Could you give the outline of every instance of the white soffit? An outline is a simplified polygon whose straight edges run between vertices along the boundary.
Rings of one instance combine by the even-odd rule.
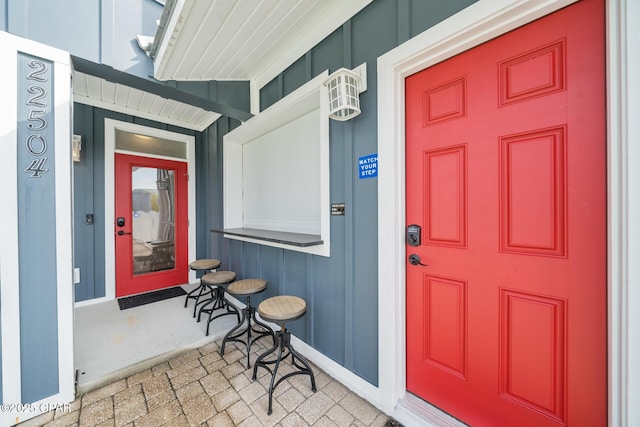
[[[118,112],[198,131],[203,131],[222,115],[184,103],[169,99],[147,92],[121,84],[110,82],[99,77],[75,71],[73,77],[73,101]]]
[[[161,39],[154,40],[159,44],[154,60],[155,78],[159,80],[251,80],[260,88],[270,81],[372,1],[367,0],[176,0],[174,8],[166,23],[166,28]]]

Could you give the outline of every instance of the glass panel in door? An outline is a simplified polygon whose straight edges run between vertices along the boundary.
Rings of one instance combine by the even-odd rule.
[[[174,171],[160,168],[132,166],[132,234],[133,275],[137,275],[166,270],[175,268],[175,186]]]

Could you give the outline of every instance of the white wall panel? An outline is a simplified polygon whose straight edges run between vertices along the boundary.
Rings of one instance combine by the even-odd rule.
[[[243,146],[243,199],[244,227],[320,235],[320,165],[318,161],[320,150],[320,139],[319,124],[320,112],[318,108],[283,126],[261,136]]]

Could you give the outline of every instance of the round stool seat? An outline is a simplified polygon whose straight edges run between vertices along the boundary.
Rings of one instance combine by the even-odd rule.
[[[217,271],[215,272],[211,272],[204,275],[201,279],[202,283],[210,285],[214,285],[225,284],[234,280],[236,276],[236,273],[231,271]]]
[[[263,291],[267,286],[267,281],[260,279],[244,279],[231,283],[227,289],[227,292],[237,295],[249,295]]]
[[[189,264],[190,269],[195,270],[212,270],[218,268],[221,264],[220,260],[214,259],[199,259],[194,261]]]
[[[194,318],[196,315],[198,305],[209,300],[206,297],[214,298],[213,291],[205,286],[200,280],[199,286],[189,292],[185,299],[184,307],[186,308],[190,299],[195,300],[193,315]],[[214,259],[198,259],[193,261],[189,264],[189,268],[199,274],[206,273],[219,267],[221,263],[220,260]]]
[[[258,309],[260,316],[266,320],[279,322],[295,320],[303,316],[306,311],[306,303],[304,299],[294,296],[282,295],[269,298],[259,304]]]

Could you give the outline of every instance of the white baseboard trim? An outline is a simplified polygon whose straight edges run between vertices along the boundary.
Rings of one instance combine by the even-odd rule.
[[[379,389],[375,386],[358,376],[343,366],[328,357],[295,336],[291,334],[291,342],[296,350],[311,362],[317,366],[333,378],[380,410],[388,415],[392,415],[382,405],[379,401]]]
[[[113,298],[109,298],[105,296],[106,297],[102,297],[85,300],[77,302],[74,303],[74,308],[78,308],[88,306],[105,302],[112,300],[114,300]]]

